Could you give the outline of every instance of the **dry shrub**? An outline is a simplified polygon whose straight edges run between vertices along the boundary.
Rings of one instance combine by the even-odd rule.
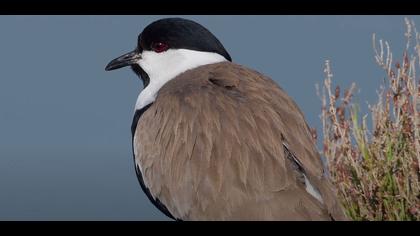
[[[354,83],[342,94],[339,86],[332,90],[332,75],[329,60],[325,64],[325,78],[321,93],[317,87],[322,103],[322,109],[321,118],[323,130],[323,149],[321,153],[326,157],[331,177],[337,188],[339,197],[348,217],[354,220],[420,220],[419,182],[420,174],[419,170],[420,148],[420,90],[419,79],[416,75],[416,69],[420,69],[420,37],[413,22],[406,19],[406,46],[401,62],[393,63],[392,54],[388,43],[381,40],[377,41],[373,34],[373,44],[376,62],[385,72],[386,78],[378,93],[378,100],[376,104],[369,106],[369,113],[361,117],[358,105],[351,101],[356,88]],[[368,117],[373,123],[368,127]]]

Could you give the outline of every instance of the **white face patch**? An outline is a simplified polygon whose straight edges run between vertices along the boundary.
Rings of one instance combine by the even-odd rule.
[[[141,91],[136,102],[135,110],[139,110],[154,101],[160,88],[170,80],[182,73],[186,71],[203,65],[226,61],[224,57],[216,53],[196,51],[185,49],[170,49],[165,52],[157,53],[153,51],[142,51],[142,58],[137,62],[143,70],[149,75],[150,81],[147,87]]]

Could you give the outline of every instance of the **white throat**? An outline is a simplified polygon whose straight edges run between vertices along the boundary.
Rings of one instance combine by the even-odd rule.
[[[216,53],[206,52],[184,49],[170,49],[161,53],[157,53],[153,51],[143,51],[142,55],[142,59],[137,62],[148,75],[150,79],[150,81],[147,87],[141,91],[136,101],[135,110],[139,110],[151,103],[155,101],[158,92],[163,85],[180,74],[188,70],[204,65],[227,61],[224,57]]]

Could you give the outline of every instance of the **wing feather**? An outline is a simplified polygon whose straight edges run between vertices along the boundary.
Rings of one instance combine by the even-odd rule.
[[[290,97],[270,79],[257,72],[229,62],[224,62],[197,68],[184,73],[169,82],[160,90],[156,100],[139,121],[136,134],[138,154],[136,158],[138,162],[145,166],[143,175],[152,195],[160,200],[175,217],[181,219],[208,220],[213,219],[318,219],[330,219],[330,214],[338,215],[336,199],[332,187],[323,176],[323,167],[302,113]],[[295,173],[292,162],[286,157],[283,142],[287,144],[310,181],[318,188],[327,203],[323,205],[305,191],[305,187]]]

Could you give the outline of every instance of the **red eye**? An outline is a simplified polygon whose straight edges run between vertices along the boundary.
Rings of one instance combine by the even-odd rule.
[[[168,50],[169,46],[167,44],[159,42],[160,43],[153,43],[151,49],[152,47],[152,50],[158,53],[160,53],[164,51]]]

